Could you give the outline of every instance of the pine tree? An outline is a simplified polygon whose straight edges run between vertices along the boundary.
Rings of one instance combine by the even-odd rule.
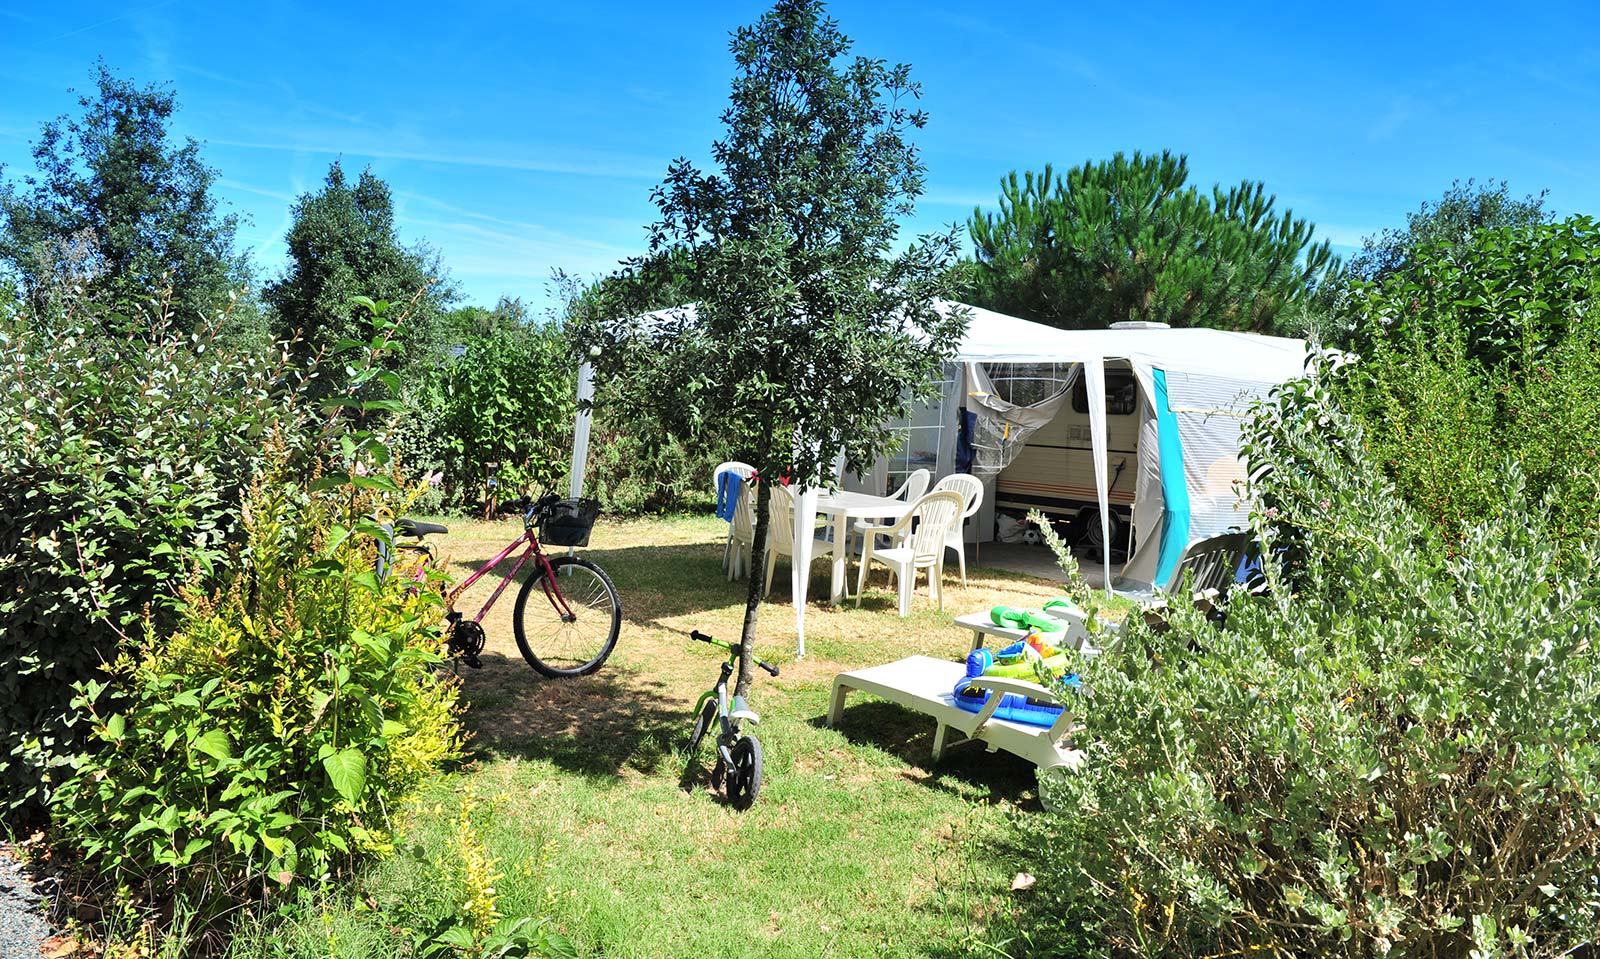
[[[968,270],[969,296],[975,304],[1065,328],[1102,328],[1119,321],[1137,320],[1230,329],[1267,330],[1287,307],[1309,295],[1341,268],[1326,243],[1312,244],[1313,227],[1286,211],[1279,215],[1261,183],[1246,182],[1225,191],[1218,185],[1207,195],[1188,184],[1187,158],[1164,151],[1158,156],[1115,154],[1110,161],[1082,164],[1059,179],[1050,164],[1040,173],[1011,174],[1003,180],[998,214],[975,210],[968,227],[977,255]]]

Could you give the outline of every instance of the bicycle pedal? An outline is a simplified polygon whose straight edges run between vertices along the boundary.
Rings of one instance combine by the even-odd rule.
[[[468,652],[461,655],[460,659],[469,667],[473,669],[481,669],[483,665],[481,658],[477,654]]]

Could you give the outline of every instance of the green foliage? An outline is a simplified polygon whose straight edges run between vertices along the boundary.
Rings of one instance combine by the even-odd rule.
[[[246,503],[246,548],[233,557],[237,570],[211,598],[190,597],[177,630],[151,638],[113,663],[108,680],[83,682],[75,706],[91,713],[94,744],[54,796],[52,839],[81,855],[80,868],[149,909],[180,901],[204,926],[216,922],[242,902],[338,872],[362,855],[385,850],[387,811],[404,792],[460,750],[454,711],[456,686],[438,681],[437,605],[427,593],[411,595],[404,574],[379,584],[373,575],[374,496],[345,484],[311,494],[275,476],[258,482]]]
[[[1505,182],[1488,181],[1480,187],[1471,178],[1465,183],[1456,180],[1437,203],[1424,202],[1416,212],[1408,214],[1405,229],[1388,229],[1375,236],[1364,238],[1362,250],[1350,260],[1349,275],[1356,280],[1376,282],[1411,268],[1413,255],[1427,247],[1453,247],[1464,244],[1478,231],[1506,228],[1519,229],[1551,223],[1554,215],[1543,208],[1546,192],[1517,199],[1511,195]]]
[[[1326,242],[1313,244],[1313,227],[1287,210],[1278,215],[1262,184],[1246,181],[1225,191],[1216,185],[1208,196],[1188,184],[1187,158],[1164,151],[1159,157],[1117,153],[1109,162],[1085,163],[1058,179],[1048,164],[1041,173],[1010,174],[1003,182],[998,214],[975,210],[968,224],[977,259],[966,271],[967,295],[974,304],[1064,328],[1102,328],[1123,320],[1258,331],[1270,330],[1284,313],[1298,307],[1342,269]]]
[[[497,483],[502,490],[548,489],[567,474],[574,406],[574,368],[564,333],[556,325],[534,326],[520,301],[504,299],[491,311],[469,306],[444,315],[437,330],[443,347],[433,368],[414,367],[399,385],[399,412],[388,443],[411,475],[427,475],[436,481],[419,502],[422,509],[436,511],[477,506],[486,492],[487,463],[499,463]]]
[[[662,218],[651,229],[651,256],[635,262],[622,290],[639,294],[580,317],[582,336],[603,378],[625,369],[640,388],[626,395],[680,438],[743,450],[764,476],[820,476],[842,450],[849,469],[862,472],[894,441],[887,423],[904,411],[908,396],[924,394],[964,328],[964,317],[939,312],[934,299],[947,291],[945,266],[954,256],[954,234],[923,238],[893,255],[898,220],[923,190],[923,163],[908,137],[926,118],[907,104],[920,93],[907,66],[847,55],[851,44],[815,0],[782,0],[753,26],[738,29],[731,44],[737,67],[722,137],[711,149],[720,172],[702,175],[686,158],[675,161],[654,197]],[[659,315],[646,331],[608,320],[634,316],[673,263],[689,263],[687,286],[699,308],[695,320]],[[765,549],[766,492],[759,486],[756,567]],[[753,577],[744,634],[752,643],[760,589]]]
[[[1600,746],[1600,671],[1590,642],[1600,622],[1600,543],[1580,547],[1562,577],[1541,509],[1529,501],[1514,468],[1506,478],[1506,508],[1466,530],[1454,556],[1447,556],[1433,526],[1388,488],[1355,427],[1323,385],[1291,383],[1250,429],[1246,450],[1253,465],[1272,465],[1260,484],[1268,547],[1293,546],[1297,560],[1293,592],[1268,568],[1276,589],[1263,601],[1235,594],[1222,629],[1196,610],[1175,608],[1162,635],[1132,623],[1119,645],[1081,666],[1088,688],[1089,762],[1055,791],[1065,813],[1040,837],[1042,912],[1101,935],[1111,953],[1136,955],[1557,956],[1594,937],[1600,911]]]
[[[456,819],[449,854],[442,864],[428,863],[433,887],[445,893],[425,901],[404,902],[394,917],[398,926],[411,932],[413,955],[421,959],[453,959],[464,956],[473,959],[499,959],[503,957],[575,957],[578,951],[569,939],[552,928],[549,918],[502,915],[499,886],[506,877],[499,859],[487,850],[484,835],[485,819],[500,807],[500,796],[486,805],[469,785]],[[523,871],[530,876],[536,871],[527,863]]]
[[[443,368],[440,376],[441,398],[440,439],[444,448],[447,480],[457,490],[482,490],[488,476],[487,463],[499,463],[499,484],[503,489],[547,488],[568,471],[573,417],[574,378],[564,338],[552,327],[501,326],[470,340],[463,355]]]
[[[4,622],[4,643],[0,645],[0,771],[6,816],[35,815],[85,731],[81,712],[70,706],[73,683],[87,679],[102,662],[115,659],[123,640],[169,629],[176,620],[179,590],[195,576],[217,572],[239,530],[239,504],[270,428],[293,430],[300,414],[285,398],[292,386],[281,356],[222,351],[203,335],[179,335],[157,314],[140,313],[123,325],[104,308],[82,302],[59,324],[42,324],[28,304],[0,321],[0,460],[6,464],[7,481],[0,485],[0,617]]]
[[[1354,339],[1363,357],[1340,386],[1342,402],[1364,423],[1366,443],[1401,495],[1434,522],[1453,549],[1468,527],[1504,510],[1504,459],[1519,463],[1533,501],[1549,503],[1549,533],[1564,553],[1600,532],[1600,301],[1600,225],[1583,216],[1555,224],[1481,231],[1453,246],[1433,245],[1411,251],[1404,269],[1356,290],[1348,303],[1357,323]]]
[[[694,506],[710,506],[712,498],[710,479],[715,466],[729,457],[718,455],[714,449],[693,446],[643,424],[609,416],[605,399],[597,401],[596,418],[592,428],[586,478],[586,494],[598,500],[605,514],[616,516],[681,512]]]
[[[293,222],[285,239],[292,262],[285,276],[266,285],[263,298],[273,311],[272,332],[278,340],[299,337],[294,350],[301,361],[340,350],[341,344],[369,341],[373,328],[367,313],[351,304],[357,296],[408,304],[408,320],[387,352],[386,364],[392,369],[414,368],[431,369],[441,356],[436,327],[443,304],[454,295],[441,281],[443,271],[436,256],[424,248],[401,247],[394,227],[392,198],[387,183],[366,170],[352,187],[337,160],[331,167],[322,191],[299,196],[292,210]],[[342,391],[346,383],[330,370],[313,389],[323,396]]]
[[[381,435],[365,427],[370,416],[392,412],[393,400],[362,398],[377,382],[393,391],[399,378],[380,366],[383,350],[398,327],[385,302],[356,297],[375,329],[363,353],[351,357],[349,393],[326,402],[329,470],[302,486],[293,469],[297,458],[277,433],[269,438],[263,464],[239,513],[247,535],[230,559],[218,590],[206,598],[201,581],[185,594],[175,630],[144,629],[143,641],[125,648],[109,668],[111,681],[80,681],[73,707],[89,716],[93,738],[51,800],[52,842],[76,854],[74,875],[152,923],[182,917],[188,931],[214,929],[244,904],[297,884],[322,882],[369,854],[385,851],[388,810],[411,786],[460,752],[454,685],[439,681],[439,600],[433,591],[411,589],[412,577],[397,574],[380,583],[374,571],[378,538],[388,535],[378,520],[408,506]]]
[[[172,90],[156,85],[141,88],[113,74],[102,61],[95,70],[96,94],[79,97],[83,116],[47,122],[33,150],[38,174],[0,188],[0,262],[16,273],[40,323],[61,320],[62,292],[79,287],[105,303],[163,294],[160,312],[185,333],[213,320],[248,276],[244,262],[232,249],[238,219],[233,215],[219,216],[210,190],[218,174],[200,160],[198,143],[189,138],[180,147],[169,143],[168,126],[178,107]]]
[[[719,437],[701,436],[689,443],[679,437],[671,424],[676,414],[671,404],[642,402],[656,387],[657,371],[649,367],[600,362],[603,374],[594,384],[592,431],[586,471],[586,494],[595,497],[608,515],[677,512],[711,499],[709,478],[716,465],[734,456]],[[643,312],[668,309],[692,302],[692,267],[685,249],[675,248],[658,257],[641,274],[651,282],[629,291],[620,277],[604,277],[587,286],[558,270],[555,283],[566,294],[568,318],[581,326],[585,317],[602,315],[618,301]]]

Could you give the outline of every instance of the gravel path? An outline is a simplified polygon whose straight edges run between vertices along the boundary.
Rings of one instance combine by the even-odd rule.
[[[43,899],[35,889],[30,878],[15,860],[10,845],[0,841],[0,959],[42,959],[41,942],[52,933],[42,916]]]

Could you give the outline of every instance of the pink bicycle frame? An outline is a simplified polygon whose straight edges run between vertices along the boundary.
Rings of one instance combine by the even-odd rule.
[[[510,572],[504,576],[488,599],[473,618],[471,622],[479,623],[530,558],[535,558],[542,567],[540,574],[540,584],[551,604],[564,619],[571,620],[574,615],[571,608],[554,583],[553,568],[543,553],[532,529],[526,529],[495,557],[471,575],[446,596],[446,606],[453,610],[456,600],[469,588],[487,573],[495,568],[526,541],[527,549],[517,560]]]

